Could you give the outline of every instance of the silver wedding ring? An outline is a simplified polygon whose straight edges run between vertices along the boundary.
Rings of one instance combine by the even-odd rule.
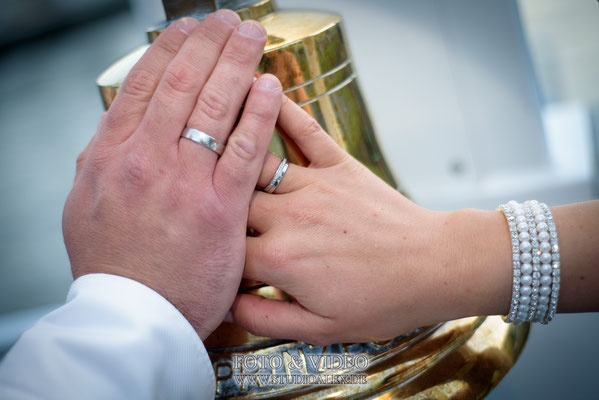
[[[270,194],[273,193],[281,182],[284,176],[288,169],[289,165],[287,162],[286,158],[283,158],[276,171],[272,179],[269,184],[263,191]]]
[[[192,128],[186,127],[182,133],[181,137],[188,139],[209,149],[215,152],[220,156],[224,153],[225,146],[213,137],[201,131]]]

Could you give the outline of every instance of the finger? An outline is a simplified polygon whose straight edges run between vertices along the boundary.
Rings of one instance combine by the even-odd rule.
[[[301,274],[305,273],[304,269],[298,267],[298,261],[301,265],[302,260],[297,255],[297,244],[291,243],[283,237],[270,232],[258,237],[246,237],[246,254],[243,278],[266,283],[284,290],[290,289],[287,285],[296,280],[301,278]]]
[[[169,26],[148,49],[128,74],[106,116],[103,120],[104,126],[108,129],[102,130],[105,135],[105,140],[119,143],[125,141],[137,128],[144,115],[152,97],[167,67],[190,34],[195,31],[199,24],[194,18],[183,18]]]
[[[243,274],[243,278],[246,279],[263,282],[275,286],[279,279],[276,275],[276,271],[271,271],[274,268],[269,268],[264,260],[264,256],[265,252],[264,247],[267,243],[267,241],[260,237],[246,237],[246,253],[245,264]],[[274,274],[269,273],[274,272]]]
[[[262,57],[267,37],[264,27],[256,21],[249,20],[241,23],[231,35],[224,49],[212,74],[201,91],[187,125],[204,132],[225,144],[239,115],[239,111],[250,89],[255,71]],[[217,158],[215,154],[210,154],[207,150],[200,151],[188,141],[182,141],[181,146],[183,157],[192,160],[203,167],[213,171]]]
[[[239,123],[229,140],[224,153],[217,163],[213,180],[215,191],[228,200],[228,204],[232,200],[247,205],[256,185],[274,129],[282,98],[282,89],[279,80],[272,75],[264,74],[254,84],[251,89]]]
[[[331,320],[317,315],[307,310],[296,302],[291,302],[267,299],[260,296],[248,294],[238,294],[231,308],[234,322],[255,335],[272,338],[298,340],[314,344],[325,344],[328,336],[323,332],[327,332],[331,324]]]
[[[308,114],[292,101],[284,97],[277,125],[278,129],[280,130],[296,143],[299,148],[314,166],[325,167],[337,164],[343,159],[345,153],[322,128],[315,119]]]
[[[255,191],[250,205],[248,219],[248,227],[262,234],[268,232],[278,219],[278,214],[279,207],[285,206],[280,204],[280,200],[275,197],[260,191]]]
[[[289,163],[288,168],[279,184],[272,193],[286,193],[298,190],[305,186],[305,179],[308,172],[305,168]],[[269,152],[267,155],[257,183],[257,188],[263,190],[269,185],[275,176],[275,174],[281,163],[281,158]]]
[[[284,207],[284,204],[279,204],[279,199],[259,191],[255,191],[249,209],[247,227],[260,235],[267,233],[277,222],[281,222],[277,218],[280,214],[279,207]]]
[[[218,59],[230,36],[240,21],[239,16],[230,10],[219,10],[206,18],[188,39],[166,69],[155,93],[151,100],[139,130],[140,134],[152,142],[160,145],[167,144],[177,145],[181,134],[193,109],[202,88],[205,84],[217,63]]]

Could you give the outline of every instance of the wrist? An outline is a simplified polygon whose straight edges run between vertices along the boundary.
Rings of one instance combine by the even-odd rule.
[[[452,318],[458,318],[479,315],[505,315],[509,311],[512,280],[512,254],[509,230],[504,216],[500,212],[465,209],[447,214],[444,224],[446,231],[447,260],[450,262],[454,291],[448,304],[452,307]]]

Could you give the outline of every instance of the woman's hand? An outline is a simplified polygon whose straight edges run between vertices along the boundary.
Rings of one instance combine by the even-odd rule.
[[[189,17],[172,24],[149,49],[129,74],[110,109],[102,118],[97,133],[79,158],[75,183],[66,203],[63,218],[64,237],[75,278],[89,273],[110,273],[134,279],[157,291],[178,308],[204,340],[221,322],[235,298],[242,275],[246,241],[246,225],[250,199],[259,176],[281,103],[281,85],[274,76],[263,76],[252,85],[253,74],[262,56],[266,38],[265,29],[255,21],[242,22],[233,11],[220,10],[200,23]],[[204,131],[227,146],[221,158],[213,151],[180,136],[186,126]],[[240,108],[247,95],[244,112],[234,130]]]
[[[274,195],[257,191],[250,210],[249,226],[260,234],[247,239],[247,252],[244,276],[282,289],[294,298],[293,302],[275,301],[248,294],[239,294],[232,308],[235,322],[251,332],[262,336],[302,340],[310,343],[359,342],[391,338],[417,327],[487,311],[502,312],[509,304],[511,272],[508,266],[500,278],[505,280],[491,291],[476,285],[481,279],[480,272],[472,272],[471,259],[484,262],[494,257],[510,266],[510,251],[507,228],[499,213],[494,212],[467,216],[429,211],[406,199],[337,146],[312,118],[291,101],[284,99],[278,125],[299,147],[311,162],[308,168],[291,165]],[[505,240],[494,250],[483,255],[452,247],[456,243],[475,239],[480,235],[497,236]],[[267,185],[280,161],[275,155],[269,155],[259,182],[260,188]],[[495,289],[506,296],[494,301]],[[494,279],[496,274],[487,272],[483,280]],[[496,256],[505,250],[505,257]]]

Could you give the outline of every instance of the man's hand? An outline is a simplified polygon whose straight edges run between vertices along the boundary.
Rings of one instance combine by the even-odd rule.
[[[75,184],[66,202],[63,218],[64,238],[75,278],[92,273],[110,273],[134,279],[157,291],[178,308],[204,339],[220,324],[234,300],[242,275],[245,253],[247,218],[250,198],[261,170],[280,106],[282,86],[274,76],[265,75],[252,85],[252,77],[261,58],[266,40],[265,29],[255,21],[240,22],[239,17],[231,11],[221,10],[199,23],[189,17],[175,22],[163,33],[131,71],[109,111],[101,119],[97,133],[78,159]],[[206,132],[227,146],[221,158],[212,151],[180,136],[186,126]],[[239,111],[247,95],[247,100],[239,123],[235,126]]]

